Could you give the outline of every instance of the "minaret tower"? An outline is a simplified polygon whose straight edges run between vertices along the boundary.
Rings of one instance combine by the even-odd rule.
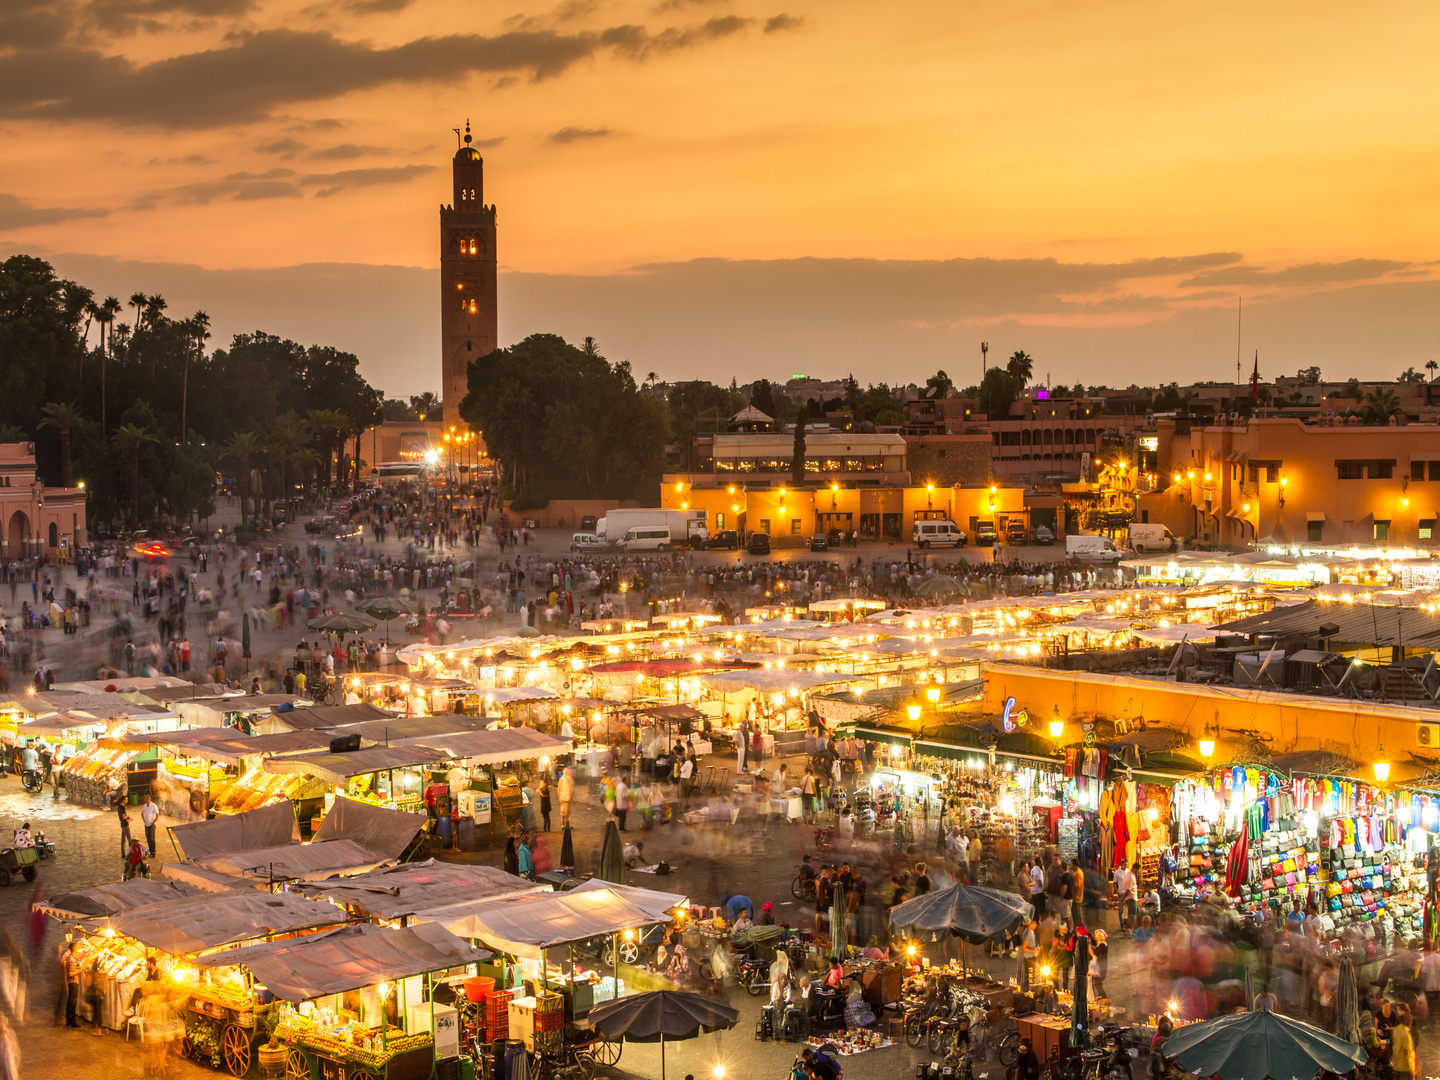
[[[473,143],[467,119],[462,144],[453,158],[453,203],[440,208],[440,238],[443,420],[446,426],[464,427],[457,410],[468,391],[468,370],[470,363],[498,347],[496,282],[497,276],[495,206],[485,206],[483,192],[483,159]]]

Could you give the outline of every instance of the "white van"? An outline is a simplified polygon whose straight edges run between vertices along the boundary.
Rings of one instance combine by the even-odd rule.
[[[1066,540],[1066,557],[1080,560],[1102,562],[1117,562],[1122,558],[1123,554],[1108,537],[1096,535],[1067,535]]]
[[[967,535],[954,522],[947,520],[929,520],[914,522],[911,541],[924,550],[934,546],[940,547],[947,546],[963,547],[967,542]]]
[[[1130,545],[1138,555],[1148,552],[1173,552],[1181,549],[1181,542],[1164,526],[1159,524],[1139,523],[1131,523],[1128,529],[1128,540]]]
[[[603,550],[606,546],[605,541],[592,532],[579,532],[573,534],[569,550],[574,553]]]
[[[626,552],[653,551],[669,550],[672,544],[670,528],[661,526],[640,526],[628,530],[621,545]]]

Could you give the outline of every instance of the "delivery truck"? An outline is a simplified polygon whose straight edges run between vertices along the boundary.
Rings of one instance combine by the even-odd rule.
[[[668,528],[670,532],[670,543],[675,546],[687,545],[695,541],[702,542],[709,538],[705,510],[684,510],[660,508],[626,508],[610,510],[596,522],[595,536],[602,542],[612,545],[624,542],[630,530],[638,528]]]

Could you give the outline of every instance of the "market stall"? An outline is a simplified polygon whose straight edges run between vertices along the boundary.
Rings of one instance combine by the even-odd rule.
[[[433,925],[390,928],[355,923],[326,933],[257,945],[199,958],[195,963],[202,968],[239,968],[252,985],[261,985],[275,1000],[270,1046],[282,1049],[286,1078],[343,1077],[347,1080],[427,1080],[435,1073],[436,1061],[459,1055],[459,1027],[455,1008],[437,1003],[431,995],[436,974],[470,973],[491,954],[469,946],[441,927]],[[468,1057],[457,1061],[459,1080],[472,1080],[473,1064]]]

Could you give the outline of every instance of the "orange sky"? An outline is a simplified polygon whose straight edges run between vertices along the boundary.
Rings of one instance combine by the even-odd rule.
[[[712,257],[732,259],[1055,260],[1064,265],[1228,254],[1202,267],[1045,286],[1080,307],[1062,312],[1021,302],[910,317],[969,327],[999,320],[1082,328],[1135,326],[1199,308],[1295,299],[1321,290],[1435,279],[1440,245],[1440,80],[1434,78],[1440,7],[1431,2],[1179,3],[920,0],[889,5],[848,0],[579,0],[532,6],[477,0],[8,0],[0,9],[0,248],[236,269],[323,262],[435,267],[437,205],[447,197],[451,128],[469,116],[485,146],[488,200],[499,204],[501,267],[541,275],[611,275],[640,265]],[[1439,349],[1419,335],[1414,355]]]

